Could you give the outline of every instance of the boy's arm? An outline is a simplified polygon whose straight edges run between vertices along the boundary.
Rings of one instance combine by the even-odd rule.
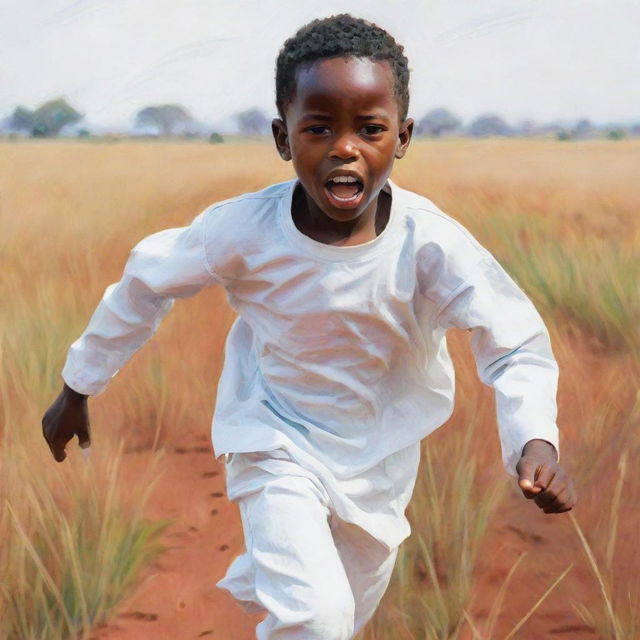
[[[205,250],[204,234],[207,210],[194,219],[191,226],[161,231],[143,239],[132,250],[120,281],[108,287],[83,333],[70,347],[62,373],[64,389],[43,417],[43,433],[57,461],[65,459],[64,446],[74,435],[78,435],[81,446],[89,446],[89,423],[86,396],[99,394],[106,388],[111,379],[128,360],[153,334],[172,306],[175,298],[187,297],[220,280],[209,267]]]
[[[451,293],[439,313],[438,322],[441,326],[468,329],[480,379],[495,389],[498,424],[504,465],[509,473],[518,477],[519,485],[524,495],[533,499],[546,512],[559,512],[569,510],[576,501],[572,483],[558,462],[558,439],[556,398],[558,370],[551,348],[548,333],[540,316],[531,302],[490,254],[486,253],[476,264],[471,275]]]
[[[81,394],[97,395],[105,389],[112,378],[129,359],[156,331],[176,299],[190,296],[219,280],[208,266],[204,243],[205,211],[194,219],[191,226],[164,230],[142,239],[132,250],[120,281],[109,285],[82,335],[71,346],[61,375],[68,386]]]

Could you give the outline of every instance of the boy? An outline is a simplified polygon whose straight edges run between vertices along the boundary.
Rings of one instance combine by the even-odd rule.
[[[235,560],[219,586],[230,591],[248,611],[267,613],[257,628],[258,639],[352,639],[370,618],[388,584],[399,544],[410,532],[404,513],[416,479],[421,439],[448,419],[453,405],[453,372],[444,333],[453,326],[472,330],[471,342],[481,379],[495,388],[503,458],[507,470],[518,477],[520,489],[547,513],[568,511],[576,501],[571,483],[557,461],[558,434],[554,419],[557,370],[543,323],[528,299],[470,234],[426,199],[397,187],[388,179],[395,159],[405,155],[414,122],[407,118],[409,70],[402,48],[383,29],[345,14],[310,23],[284,44],[277,61],[276,88],[279,117],[272,122],[276,147],[283,160],[292,160],[298,179],[210,206],[187,227],[159,232],[141,241],[133,250],[120,282],[109,287],[83,335],[72,345],[63,372],[65,388],[43,419],[44,434],[56,460],[64,460],[66,443],[77,433],[81,447],[90,444],[85,396],[99,394],[127,359],[151,336],[176,297],[190,296],[209,284],[222,283],[239,315],[228,337],[215,414],[214,446],[217,456],[225,455],[228,496],[240,504],[247,552]]]

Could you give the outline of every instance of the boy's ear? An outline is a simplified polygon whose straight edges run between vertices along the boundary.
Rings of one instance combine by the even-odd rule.
[[[414,124],[414,120],[410,118],[403,120],[400,126],[397,145],[395,154],[395,158],[399,159],[404,156],[411,140]]]
[[[287,130],[285,122],[279,118],[275,118],[272,122],[272,131],[274,138],[275,144],[279,154],[283,160],[287,161],[291,160],[291,154]]]

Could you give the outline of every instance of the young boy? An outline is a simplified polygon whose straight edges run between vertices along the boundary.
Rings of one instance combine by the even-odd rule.
[[[381,28],[345,14],[310,23],[284,44],[277,61],[276,86],[279,116],[272,124],[279,156],[292,161],[298,179],[212,205],[187,227],[162,231],[143,240],[133,249],[120,282],[109,287],[83,335],[71,346],[63,372],[65,388],[43,419],[44,434],[57,461],[65,459],[65,445],[76,434],[82,447],[90,444],[86,396],[100,393],[129,357],[153,334],[175,298],[189,296],[214,282],[224,285],[238,317],[228,337],[214,420],[213,440],[216,456],[225,456],[228,496],[240,504],[247,552],[235,560],[219,586],[230,591],[249,611],[267,613],[257,629],[258,639],[352,639],[372,615],[388,583],[399,545],[410,532],[404,513],[416,479],[421,439],[441,425],[452,412],[454,375],[444,336],[450,326],[469,329],[480,378],[496,390],[498,420],[504,463],[525,494],[547,513],[567,511],[576,503],[572,484],[557,462],[558,440],[555,399],[557,372],[544,324],[530,302],[485,249],[463,228],[426,199],[396,186],[389,179],[395,159],[406,154],[414,122],[407,118],[409,69],[402,48]]]

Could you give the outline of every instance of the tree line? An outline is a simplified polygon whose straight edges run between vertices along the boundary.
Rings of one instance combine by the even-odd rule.
[[[482,114],[466,124],[455,114],[447,108],[439,107],[430,110],[415,122],[414,135],[437,138],[455,135],[476,137],[553,135],[559,140],[570,140],[604,136],[614,139],[640,135],[640,122],[632,126],[616,125],[597,125],[586,119],[580,119],[570,126],[553,123],[537,123],[531,120],[512,125],[499,115],[494,113]],[[75,126],[75,134],[82,138],[92,135],[87,127],[77,126],[85,117],[62,97],[46,102],[33,110],[23,106],[16,107],[11,115],[0,122],[0,133],[27,135],[33,137],[55,137]],[[222,135],[196,120],[184,106],[177,104],[147,105],[134,115],[133,135],[172,137],[187,137],[208,138],[212,142],[223,142]],[[260,136],[270,133],[272,119],[260,109],[252,108],[235,114],[234,118],[239,135]]]

